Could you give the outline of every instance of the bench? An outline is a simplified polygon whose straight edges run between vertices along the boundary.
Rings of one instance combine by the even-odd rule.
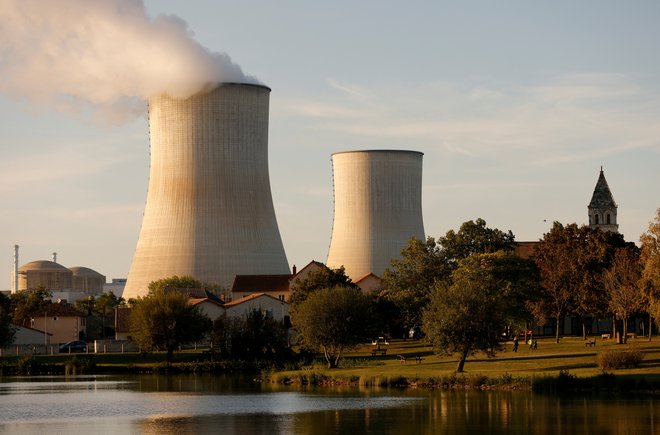
[[[604,340],[610,340],[611,338],[611,334],[609,333],[605,333],[601,335],[601,339]]]
[[[595,346],[596,342],[595,339],[587,339],[587,341],[585,341],[585,347],[592,346],[592,347]]]
[[[386,355],[387,351],[387,349],[380,349],[376,348],[378,349],[372,349],[371,353],[373,357],[379,353],[382,355]]]

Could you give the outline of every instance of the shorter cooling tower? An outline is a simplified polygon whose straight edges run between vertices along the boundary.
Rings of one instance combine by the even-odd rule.
[[[277,223],[271,194],[268,167],[268,140],[269,88],[259,85],[224,83],[207,92],[198,94],[186,99],[176,99],[164,95],[150,99],[149,110],[151,162],[148,192],[141,231],[123,295],[125,299],[147,295],[149,282],[174,275],[189,275],[203,282],[230,286],[235,275],[266,274],[288,274],[289,268]]]
[[[355,281],[369,272],[381,277],[394,258],[400,258],[400,253],[412,237],[425,240],[421,205],[422,165],[423,153],[414,151],[388,150],[367,150],[336,153],[332,155],[334,187],[334,221],[327,265],[332,268],[345,267],[347,275]]]

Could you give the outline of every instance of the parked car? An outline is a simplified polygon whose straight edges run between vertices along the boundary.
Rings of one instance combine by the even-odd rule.
[[[66,343],[59,346],[59,353],[87,352],[87,344],[83,341],[72,341],[67,343]]]

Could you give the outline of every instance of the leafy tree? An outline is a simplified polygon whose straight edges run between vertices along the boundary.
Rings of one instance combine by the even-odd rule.
[[[473,256],[460,262],[452,277],[454,281],[448,287],[442,282],[436,282],[433,289],[430,302],[423,314],[423,324],[426,335],[433,345],[436,352],[450,355],[458,352],[459,360],[455,371],[463,372],[467,357],[480,351],[491,357],[500,349],[499,338],[507,325],[507,313],[511,311],[507,304],[514,296],[513,294],[508,297],[502,295],[502,288],[512,290],[518,286],[507,280],[505,271],[496,264],[502,262],[502,254],[495,254],[500,257],[485,254]]]
[[[450,230],[436,242],[431,236],[425,242],[413,238],[401,253],[401,259],[394,260],[383,275],[383,288],[387,290],[387,298],[396,304],[400,310],[405,324],[410,327],[420,324],[422,310],[429,303],[431,288],[440,280],[448,287],[451,283],[451,275],[461,260],[478,253],[493,253],[499,251],[512,251],[515,245],[514,236],[510,231],[506,233],[500,230],[488,228],[485,221],[479,218],[475,221],[465,221],[457,231]]]
[[[485,220],[479,218],[475,221],[467,221],[463,223],[457,232],[451,230],[447,232],[445,236],[438,239],[438,243],[442,248],[442,256],[449,267],[453,270],[457,268],[460,260],[467,258],[472,255],[483,253],[494,253],[500,251],[513,251],[515,247],[515,237],[511,231],[505,232],[498,229],[487,228]]]
[[[371,300],[359,290],[348,287],[338,286],[310,293],[307,298],[298,305],[298,309],[292,312],[292,322],[298,333],[303,345],[311,349],[322,348],[329,368],[337,367],[344,351],[365,341],[371,334],[370,329],[372,325],[371,317],[372,307]]]
[[[7,347],[13,343],[16,330],[12,323],[12,319],[10,314],[11,306],[11,299],[2,293],[0,293],[0,349]]]
[[[586,337],[587,320],[605,314],[607,310],[607,301],[603,290],[602,275],[612,262],[616,249],[627,246],[621,235],[574,224],[563,225],[556,221],[550,231],[546,233],[536,248],[534,258],[540,271],[543,290],[541,299],[536,308],[537,312],[545,312],[548,316],[556,319],[555,342],[559,342],[560,321],[567,313],[574,313],[582,318],[583,336]]]
[[[174,351],[178,346],[201,340],[211,327],[211,321],[203,314],[199,310],[197,306],[190,305],[188,295],[175,291],[162,288],[157,288],[145,297],[138,298],[132,309],[129,322],[132,338],[143,351],[163,350],[167,351],[167,361],[170,361]]]
[[[605,316],[608,312],[608,301],[604,290],[602,277],[605,272],[612,264],[616,251],[625,247],[634,248],[634,244],[625,242],[621,234],[594,229],[582,225],[579,230],[580,243],[576,247],[576,251],[571,252],[574,256],[579,280],[573,298],[573,313],[579,316],[582,320],[582,337],[586,339],[587,323],[595,318]]]
[[[520,326],[532,319],[532,314],[529,310],[530,304],[537,301],[540,296],[540,278],[536,264],[532,260],[524,259],[512,252],[499,251],[491,254],[475,254],[461,261],[460,266],[452,275],[454,281],[462,281],[479,282],[492,289],[493,295],[501,301],[500,307],[504,310],[503,315],[508,324]]]
[[[50,303],[50,299],[52,298],[52,293],[44,287],[40,287],[36,289],[27,290],[14,293],[10,295],[11,303],[11,308],[13,313],[12,320],[15,325],[28,326],[30,325],[32,314],[41,310]]]
[[[91,316],[96,302],[95,297],[91,295],[85,296],[85,298],[74,301],[74,306],[79,310],[87,314],[87,316]]]
[[[642,278],[644,282],[642,286],[647,302],[646,310],[648,311],[650,318],[654,318],[658,323],[660,320],[660,207],[653,222],[650,222],[647,231],[640,236],[641,248]],[[652,329],[649,321],[649,341],[651,338]]]
[[[118,297],[112,292],[108,291],[108,292],[102,294],[95,300],[94,305],[94,310],[101,314],[102,322],[102,338],[105,339],[105,335],[106,329],[105,322],[107,317],[109,313],[114,313],[114,311],[123,301],[123,297]]]
[[[342,265],[339,269],[335,269],[324,267],[310,273],[306,278],[295,283],[292,287],[289,302],[292,308],[292,311],[312,293],[318,290],[330,288],[337,286],[341,286],[359,289],[345,273],[345,269]]]
[[[639,261],[639,254],[638,250],[635,246],[634,248],[621,249],[617,251],[612,266],[604,274],[603,279],[608,296],[610,309],[617,319],[622,321],[623,325],[623,332],[620,336],[620,342],[627,343],[628,320],[631,315],[639,310],[643,307],[643,301],[640,297],[639,286],[641,275],[641,265]]]
[[[203,284],[198,280],[190,276],[182,276],[180,277],[175,275],[170,277],[165,278],[154,281],[151,282],[148,286],[149,293],[155,292],[162,289],[179,289],[198,288],[202,288]]]
[[[425,242],[412,237],[407,246],[401,251],[401,259],[396,259],[391,262],[391,267],[385,270],[382,282],[382,287],[388,291],[385,298],[391,301],[399,310],[405,327],[410,328],[421,323],[421,313],[424,307],[428,304],[431,287],[439,280],[444,280],[450,272],[446,263],[441,260],[440,248],[432,237],[428,237]]]
[[[286,327],[283,323],[267,317],[258,310],[253,310],[244,317],[233,317],[221,316],[214,321],[211,336],[213,347],[222,358],[249,360],[283,360],[289,353],[287,336],[288,332]]]

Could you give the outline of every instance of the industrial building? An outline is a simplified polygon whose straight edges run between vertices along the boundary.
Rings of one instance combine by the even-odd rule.
[[[332,155],[334,190],[334,217],[330,247],[326,265],[332,268],[345,267],[346,274],[354,280],[372,273],[380,277],[393,259],[400,257],[400,253],[412,237],[425,240],[422,213],[422,152],[399,150],[362,150],[336,153]]]
[[[151,149],[151,161],[148,191],[142,226],[123,295],[126,299],[147,295],[149,282],[166,277],[190,275],[203,282],[229,287],[237,274],[288,274],[289,268],[277,223],[271,193],[268,168],[268,143],[269,87],[250,84],[223,83],[210,90],[185,99],[178,99],[163,95],[152,98],[149,105],[149,122]]]

